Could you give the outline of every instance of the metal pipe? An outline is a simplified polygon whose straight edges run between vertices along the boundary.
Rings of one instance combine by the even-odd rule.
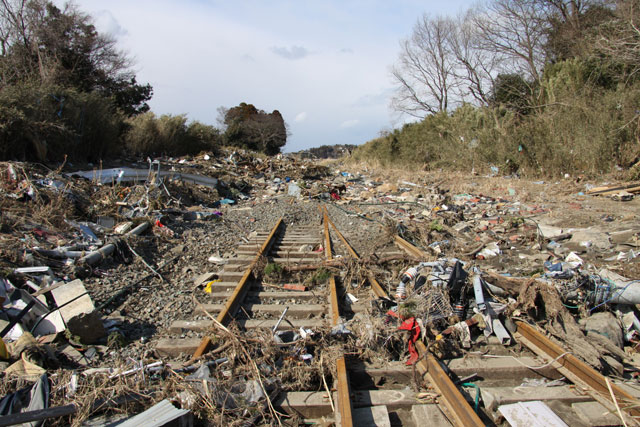
[[[77,263],[81,265],[92,265],[96,264],[104,259],[115,251],[116,247],[115,243],[109,243],[97,250],[91,252],[79,259],[78,259]],[[132,230],[125,234],[125,236],[139,235],[149,227],[149,222],[143,222],[136,227]]]
[[[506,296],[507,292],[503,289],[497,286],[491,284],[486,281],[483,281],[483,285],[493,294],[499,296]]]
[[[482,289],[482,280],[480,274],[476,273],[473,279],[473,284],[475,297],[477,306],[479,311],[484,312],[486,308],[485,300]]]
[[[511,344],[511,338],[508,332],[501,322],[498,318],[492,318],[492,325],[493,331],[496,336],[500,340],[501,344],[507,346]]]
[[[289,308],[290,307],[286,307],[281,315],[279,319],[274,326],[272,332],[275,334],[280,325],[284,318]]]

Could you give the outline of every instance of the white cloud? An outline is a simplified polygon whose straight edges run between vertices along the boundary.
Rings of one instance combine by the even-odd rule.
[[[96,26],[105,32],[117,38],[128,35],[128,31],[120,25],[120,24],[110,11],[106,10],[101,10],[93,15],[95,22]]]
[[[309,51],[305,48],[301,46],[295,46],[295,45],[290,48],[284,47],[277,47],[275,46],[271,48],[271,51],[277,55],[282,57],[286,59],[293,60],[301,59],[309,55]]]
[[[351,128],[359,124],[361,122],[357,119],[352,119],[344,121],[340,124],[340,128],[344,129]]]
[[[155,92],[149,106],[158,114],[186,114],[191,119],[216,125],[217,106],[233,107],[244,101],[266,111],[280,110],[292,133],[284,149],[291,151],[327,144],[341,143],[358,144],[376,137],[380,128],[389,127],[391,119],[385,98],[390,82],[388,67],[397,60],[399,40],[408,36],[415,21],[427,8],[434,14],[443,13],[442,7],[451,7],[455,13],[462,3],[472,4],[473,0],[451,0],[445,3],[416,0],[393,2],[386,0],[329,0],[321,2],[305,2],[245,0],[238,2],[214,0],[136,0],[74,0],[81,10],[95,16],[99,32],[110,32],[118,37],[118,47],[126,51],[136,60],[137,82],[151,84]],[[52,0],[61,6],[67,0]]]

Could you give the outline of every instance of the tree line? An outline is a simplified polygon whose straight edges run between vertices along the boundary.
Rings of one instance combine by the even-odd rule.
[[[221,145],[230,145],[274,154],[286,144],[286,126],[279,112],[267,113],[245,103],[228,110],[230,117],[224,119],[223,129],[188,119],[186,115],[154,115],[148,104],[153,94],[152,85],[137,82],[131,58],[119,48],[114,37],[98,32],[91,17],[69,2],[61,8],[46,0],[0,0],[0,159],[59,161],[65,157],[90,161],[132,153],[142,155],[173,155],[194,154],[203,150],[216,151]],[[233,115],[238,109],[248,109],[245,115]]]
[[[609,85],[635,81],[640,61],[640,33],[636,25],[640,16],[638,0],[493,0],[474,7],[457,17],[435,17],[425,14],[417,22],[410,37],[402,42],[398,63],[392,68],[392,75],[397,87],[392,106],[399,111],[420,118],[436,113],[450,111],[465,103],[483,106],[495,105],[503,102],[514,107],[535,106],[545,100],[545,82],[552,65],[577,58],[601,69],[594,70],[591,83]]]
[[[572,172],[593,174],[631,168],[640,158],[640,0],[489,0],[475,6],[456,17],[424,14],[416,23],[409,37],[401,41],[399,58],[390,71],[396,89],[390,105],[397,113],[417,119],[368,143],[354,152],[356,158],[373,160],[385,164],[392,160],[417,164],[425,168],[471,169],[481,165],[495,165],[510,173],[515,171],[537,175]],[[632,177],[640,172],[634,167]]]

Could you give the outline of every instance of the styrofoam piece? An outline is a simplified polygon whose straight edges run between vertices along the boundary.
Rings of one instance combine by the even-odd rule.
[[[520,402],[512,404],[499,406],[498,410],[509,423],[512,427],[568,427],[568,425],[559,417],[542,401],[530,401],[528,402]]]

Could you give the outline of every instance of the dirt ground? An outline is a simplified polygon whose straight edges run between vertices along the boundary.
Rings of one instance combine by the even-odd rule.
[[[52,169],[37,164],[0,163],[0,260],[3,282],[30,293],[55,283],[80,279],[107,329],[104,336],[90,343],[68,330],[36,339],[53,351],[58,362],[33,359],[52,379],[56,390],[52,395],[53,406],[81,400],[65,391],[72,375],[91,369],[135,366],[140,361],[159,361],[154,347],[160,339],[173,336],[167,329],[173,321],[194,315],[195,300],[205,295],[203,287],[194,285],[195,277],[222,269],[219,260],[235,257],[238,246],[260,231],[269,230],[278,218],[299,225],[320,225],[320,208],[325,204],[333,221],[366,263],[352,263],[338,272],[345,291],[364,296],[366,289],[358,287],[371,271],[390,294],[394,294],[402,272],[416,262],[408,257],[382,261],[386,253],[398,252],[392,241],[398,233],[428,254],[428,261],[461,259],[469,272],[474,266],[483,271],[520,278],[549,280],[561,290],[545,292],[530,287],[534,301],[541,292],[550,318],[533,319],[560,340],[585,331],[578,323],[594,305],[587,297],[567,304],[559,298],[577,279],[547,279],[548,265],[581,260],[579,270],[594,276],[604,267],[631,280],[639,279],[640,200],[616,201],[609,196],[588,195],[591,188],[622,183],[601,179],[593,182],[571,177],[553,181],[429,172],[373,171],[365,166],[333,161],[320,164],[285,156],[273,159],[257,158],[243,152],[228,152],[218,158],[161,159],[162,171],[171,171],[172,176],[147,176],[139,182],[106,182],[78,177],[77,171],[94,169],[96,177],[106,166],[87,165]],[[90,403],[107,396],[149,392],[134,377],[112,380],[91,375],[81,380],[82,420],[94,412]],[[352,350],[366,349],[363,358],[383,365],[385,359],[405,357],[405,349],[400,337],[391,341],[382,335],[354,336]],[[170,375],[164,387],[152,386],[154,397],[143,405],[126,408],[125,412],[138,412],[165,397],[174,399],[184,390],[181,377]],[[96,264],[84,265],[77,257],[53,256],[51,251],[68,250],[87,254],[110,243],[117,245],[114,253]],[[291,371],[289,387],[304,387],[307,380],[316,385],[327,360],[308,378]],[[509,313],[540,309],[530,300],[524,301],[516,295],[507,303]],[[198,415],[208,414],[224,425],[224,417],[216,407],[215,398],[207,397]],[[132,228],[147,221],[149,228],[138,236],[124,237],[115,230],[129,221]],[[26,378],[5,376],[3,395],[30,383]],[[199,185],[178,174],[191,174],[218,179],[217,185]],[[587,348],[583,339],[565,343],[587,357],[601,348]],[[86,359],[72,364],[60,351],[69,344]],[[250,372],[235,347],[235,374]],[[620,363],[630,364],[636,345],[626,343],[627,358],[616,354]],[[386,327],[384,316],[353,320]],[[51,266],[51,272],[20,272],[20,267]],[[4,370],[22,357],[19,351],[0,364]],[[465,353],[457,346],[438,350],[441,355]],[[449,325],[443,320],[432,324],[432,333]],[[122,165],[143,170],[150,168],[146,163]],[[346,250],[336,243],[336,253],[346,256]],[[387,344],[384,351],[372,351],[382,342]],[[180,363],[189,358],[185,355],[170,362]],[[86,393],[92,387],[104,390],[99,393]],[[600,369],[599,361],[586,360]],[[182,338],[199,336],[186,332]]]

